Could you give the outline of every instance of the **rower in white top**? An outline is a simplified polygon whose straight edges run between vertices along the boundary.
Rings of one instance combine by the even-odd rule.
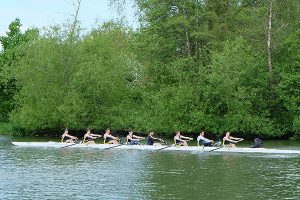
[[[198,137],[197,138],[198,146],[200,146],[200,144],[204,146],[213,146],[211,145],[215,142],[212,140],[208,139],[204,137],[204,133],[205,135],[204,131],[201,131]]]

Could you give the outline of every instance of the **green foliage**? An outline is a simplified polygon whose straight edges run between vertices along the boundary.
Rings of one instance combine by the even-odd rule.
[[[0,123],[0,135],[10,135],[13,131],[13,126],[9,123]]]
[[[28,43],[38,37],[38,31],[35,29],[29,29],[23,33],[21,31],[21,27],[22,25],[19,19],[17,17],[9,26],[9,30],[6,34],[6,36],[0,36],[0,40],[2,47],[2,52],[0,55],[0,121],[7,122],[9,113],[13,110],[14,106],[14,101],[13,97],[16,91],[16,87],[15,80],[13,76],[11,71],[13,67],[12,67],[22,55],[19,50],[22,46],[28,45]]]
[[[79,54],[81,58],[78,69],[74,75],[72,83],[70,99],[66,100],[66,105],[63,109],[68,115],[69,120],[76,123],[81,122],[80,126],[85,127],[87,126],[104,128],[109,126],[113,128],[122,128],[127,122],[126,116],[128,116],[131,94],[131,75],[133,68],[129,65],[131,57],[127,55],[128,49],[128,40],[122,27],[111,24],[107,24],[98,30],[93,30],[90,34],[85,36],[83,40],[80,44]],[[72,107],[76,107],[75,113],[69,113]],[[75,118],[70,118],[71,115]],[[72,124],[73,126],[78,124]]]
[[[282,103],[282,109],[280,114],[286,117],[286,121],[283,125],[287,131],[291,132],[295,132],[299,137],[300,133],[300,125],[299,121],[300,111],[300,82],[299,84],[300,76],[300,57],[299,53],[300,49],[300,31],[299,28],[296,32],[290,35],[285,39],[281,48],[278,52],[277,59],[277,64],[279,68],[279,75],[281,79],[276,89],[281,103]]]
[[[221,135],[227,130],[246,137],[257,135],[265,137],[277,137],[294,134],[296,139],[300,134],[300,101],[299,68],[300,34],[298,21],[300,14],[298,1],[273,1],[272,51],[274,71],[272,75],[274,81],[272,91],[268,87],[268,70],[265,33],[269,2],[263,1],[208,0],[202,1],[182,0],[135,0],[141,26],[139,30],[132,31],[120,23],[108,22],[82,35],[77,24],[56,25],[45,30],[43,35],[39,35],[37,30],[28,30],[24,33],[20,32],[21,22],[17,19],[12,23],[6,36],[0,38],[3,48],[0,54],[0,112],[0,121],[8,121],[9,114],[11,126],[28,131],[34,131],[42,129],[58,129],[65,127],[76,129],[92,128],[101,129],[109,127],[116,130],[124,130],[130,127],[138,131],[147,131],[152,130],[170,135],[177,130],[184,132],[197,132],[201,129]],[[111,2],[121,6],[124,1],[112,0]]]
[[[87,127],[104,128],[108,126],[119,128],[124,124],[125,115],[128,109],[121,104],[130,97],[130,86],[127,80],[130,76],[131,71],[127,61],[131,59],[126,54],[128,46],[124,32],[121,27],[113,24],[107,24],[98,30],[94,30],[79,41],[74,44],[69,44],[67,38],[60,37],[64,35],[57,27],[51,32],[46,34],[28,48],[24,49],[26,56],[21,59],[15,67],[14,73],[20,87],[20,91],[16,96],[17,104],[16,108],[11,115],[11,120],[15,123],[29,130],[66,127],[82,129]]]
[[[260,57],[256,55],[246,41],[239,39],[230,43],[226,42],[223,52],[217,52],[212,54],[212,63],[210,67],[210,71],[207,77],[208,83],[205,87],[204,96],[205,107],[207,107],[208,115],[216,118],[215,121],[214,127],[218,127],[221,132],[228,130],[235,132],[248,133],[254,132],[262,135],[266,135],[273,130],[271,121],[268,118],[267,106],[264,95],[266,89],[265,85],[266,75],[265,71],[261,64],[262,61]]]

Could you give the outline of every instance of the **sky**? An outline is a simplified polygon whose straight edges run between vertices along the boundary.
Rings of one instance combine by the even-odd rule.
[[[76,2],[76,0],[0,0],[0,36],[5,34],[8,29],[10,23],[17,18],[19,18],[22,24],[22,31],[32,27],[42,28],[42,27],[51,25],[64,23],[68,19],[72,19],[71,15],[75,15],[75,8],[72,4],[72,2]],[[113,19],[119,19],[117,11],[109,6],[109,0],[82,0],[79,12],[78,18],[81,23],[82,27],[88,30],[95,26],[96,20],[100,22],[104,22]],[[134,15],[134,10],[132,6],[132,0],[127,1],[125,8],[125,15],[129,26],[136,27],[137,25],[137,21]]]

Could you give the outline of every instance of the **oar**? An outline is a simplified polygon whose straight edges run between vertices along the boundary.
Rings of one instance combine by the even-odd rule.
[[[125,145],[123,144],[119,143],[121,144],[117,144],[117,145],[106,148],[102,149],[105,150],[110,149],[120,146]]]
[[[223,147],[223,144],[222,146],[220,139],[219,142],[218,142],[214,144],[215,146],[218,145],[220,145],[214,149],[207,151],[205,152],[211,152],[219,149]]]
[[[63,147],[60,148],[65,148],[79,144],[81,144],[81,141],[78,141],[76,144],[75,142],[70,144]]]
[[[125,145],[127,144],[122,144],[121,141],[121,139],[119,139],[120,143],[115,145],[115,146],[108,147],[103,149],[104,150],[110,149],[120,146]]]
[[[205,152],[211,152],[219,149],[223,147],[221,146],[220,146],[216,148]]]
[[[167,143],[163,140],[159,138],[157,138],[161,143],[162,141],[162,143],[167,145]]]
[[[163,147],[159,149],[156,149],[156,151],[162,150],[173,146],[175,145],[173,144],[171,145],[170,145]]]

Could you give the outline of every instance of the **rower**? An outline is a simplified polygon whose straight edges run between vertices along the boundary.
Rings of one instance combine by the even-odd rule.
[[[65,129],[64,133],[63,133],[61,142],[72,143],[76,143],[74,142],[78,140],[78,138],[69,134],[68,133],[68,129]]]
[[[230,136],[230,132],[227,132],[223,139],[223,145],[224,145],[228,147],[236,147],[235,143],[237,143],[244,140],[243,138],[239,138]]]
[[[174,141],[175,145],[184,146],[188,146],[187,141],[193,140],[193,138],[180,135],[180,131],[176,131],[176,135],[174,137]]]
[[[154,132],[150,132],[147,138],[147,145],[161,146],[161,143],[155,143],[155,140],[160,140],[158,141],[164,142],[162,139],[154,137]]]
[[[198,146],[200,146],[200,142],[203,146],[213,146],[211,145],[215,142],[212,140],[210,140],[204,137],[204,131],[201,131],[198,137],[197,136]]]
[[[129,128],[129,133],[126,138],[126,144],[133,145],[138,145],[140,140],[144,139],[146,138],[134,135],[132,130],[130,129]]]
[[[111,132],[109,128],[108,127],[105,131],[105,133],[103,137],[104,141],[104,144],[118,144],[120,140],[118,137],[115,137],[111,135]]]
[[[249,148],[260,148],[262,145],[262,140],[258,138],[255,138],[254,140],[254,144]]]
[[[100,135],[96,134],[92,134],[90,129],[87,129],[87,131],[85,135],[84,136],[83,143],[91,144],[95,144],[95,141],[94,140],[100,137],[103,137]]]

